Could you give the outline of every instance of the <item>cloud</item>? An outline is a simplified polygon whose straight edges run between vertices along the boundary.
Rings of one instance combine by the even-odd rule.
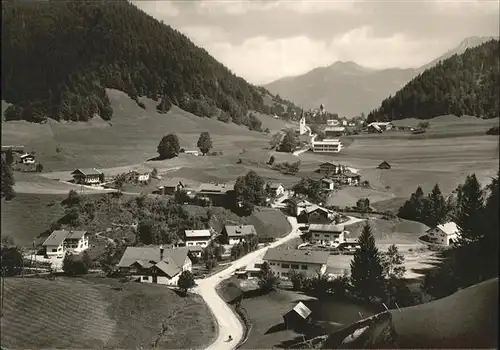
[[[197,9],[198,13],[216,14],[221,12],[231,15],[240,15],[244,14],[248,12],[263,11],[271,10],[278,7],[279,3],[276,1],[256,0],[250,1],[228,1],[206,0],[201,1],[197,2]]]
[[[364,26],[333,37],[332,41],[315,40],[303,35],[288,38],[274,39],[263,36],[259,36],[248,39],[237,45],[232,45],[224,39],[228,35],[216,27],[187,27],[183,30],[198,45],[205,47],[216,59],[220,61],[233,71],[256,84],[264,84],[284,76],[300,75],[320,66],[327,66],[338,60],[345,61],[354,61],[363,66],[380,69],[394,67],[416,67],[427,63],[443,52],[442,43],[430,40],[413,40],[401,34],[396,34],[384,37],[376,37],[373,28]]]
[[[180,14],[180,10],[173,1],[154,1],[144,0],[146,1],[139,0],[133,0],[132,3],[139,8],[148,13],[155,16],[157,19],[161,19],[161,17],[176,17]]]

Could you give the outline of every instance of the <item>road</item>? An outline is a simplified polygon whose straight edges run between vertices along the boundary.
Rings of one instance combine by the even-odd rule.
[[[228,268],[208,278],[201,280],[197,280],[198,286],[193,290],[202,296],[214,315],[217,321],[219,330],[217,339],[206,350],[230,350],[234,349],[243,336],[243,327],[238,318],[232,310],[219,296],[216,291],[216,287],[221,281],[230,277],[234,271],[251,263],[262,259],[268,248],[273,248],[288,241],[299,237],[301,233],[299,229],[300,226],[294,217],[287,217],[292,228],[288,235],[274,242],[268,246],[252,252],[237,260]],[[226,342],[230,334],[234,339],[230,342]]]

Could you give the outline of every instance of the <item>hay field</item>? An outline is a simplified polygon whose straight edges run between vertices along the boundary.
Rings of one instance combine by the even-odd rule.
[[[107,92],[114,110],[113,118],[110,123],[96,118],[86,123],[76,123],[72,122],[60,123],[50,120],[44,124],[33,124],[22,121],[2,122],[2,144],[21,144],[26,146],[28,150],[36,150],[38,159],[44,164],[45,171],[69,170],[78,167],[91,167],[104,168],[139,163],[157,155],[156,148],[163,135],[173,132],[177,133],[182,147],[186,149],[193,149],[201,131],[208,131],[212,135],[214,150],[230,152],[244,148],[261,147],[267,143],[270,136],[233,124],[228,124],[207,118],[201,118],[175,107],[166,114],[156,113],[156,102],[146,98],[141,99],[146,107],[145,111],[125,94],[117,90],[108,89]],[[268,116],[260,115],[263,127],[275,131],[285,127],[286,123]],[[2,110],[8,105],[2,102]],[[61,152],[55,152],[58,146]]]
[[[115,280],[104,278],[76,278],[58,277],[55,281],[38,278],[9,278],[5,280],[4,313],[1,324],[1,345],[10,348],[78,348],[82,349],[123,348],[152,348],[152,344],[159,336],[163,323],[167,324],[167,331],[159,340],[158,348],[203,348],[210,343],[215,334],[215,324],[207,307],[198,296],[180,297],[173,291],[161,285],[150,285],[135,283],[125,283],[122,291],[113,289],[120,284]]]

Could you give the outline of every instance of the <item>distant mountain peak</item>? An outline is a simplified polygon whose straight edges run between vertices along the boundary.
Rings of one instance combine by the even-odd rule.
[[[461,49],[466,50],[467,48],[471,48],[477,46],[478,46],[486,42],[494,39],[498,39],[498,37],[488,36],[472,36],[467,38],[466,38],[460,42],[460,44],[453,50],[459,50]]]
[[[331,69],[341,70],[354,71],[361,71],[372,70],[372,69],[364,67],[360,65],[353,61],[337,61],[326,68]]]

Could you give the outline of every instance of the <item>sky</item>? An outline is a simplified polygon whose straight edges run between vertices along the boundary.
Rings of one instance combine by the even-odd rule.
[[[337,61],[352,61],[365,67],[379,69],[396,67],[405,68],[422,66],[458,45],[464,39],[471,36],[499,36],[499,0],[416,0],[412,1],[398,0],[375,1],[331,0],[254,0],[250,1],[222,0],[145,1],[131,1],[145,12],[185,34],[197,45],[202,47],[234,73],[254,84],[262,85],[286,76],[300,75],[320,66],[327,66]]]

